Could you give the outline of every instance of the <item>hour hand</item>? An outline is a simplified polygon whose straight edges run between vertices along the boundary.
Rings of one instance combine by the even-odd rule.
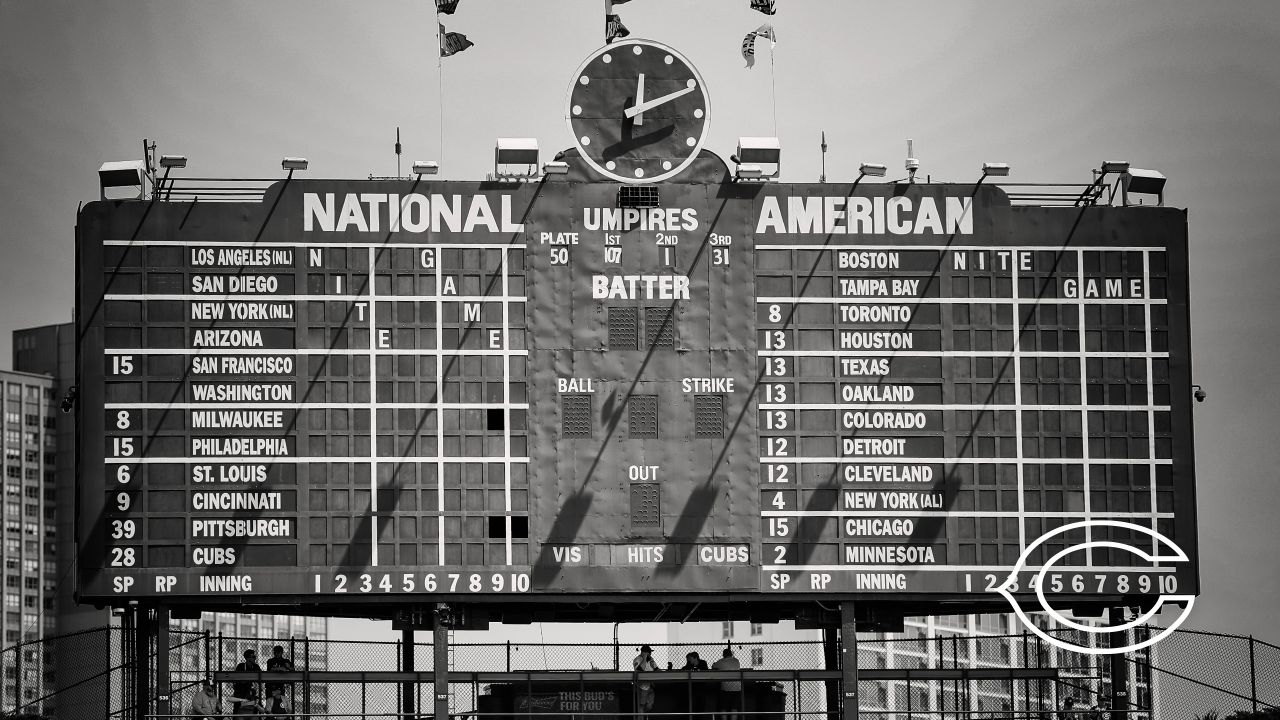
[[[625,109],[625,117],[632,118],[639,114],[675,99],[693,91],[695,87],[687,87],[680,90],[647,101],[641,102],[634,106]]]

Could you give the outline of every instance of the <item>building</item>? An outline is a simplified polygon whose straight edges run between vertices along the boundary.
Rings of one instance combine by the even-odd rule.
[[[198,619],[174,619],[171,623],[171,647],[181,646],[178,653],[171,656],[171,681],[175,687],[197,686],[212,670],[232,670],[248,648],[257,651],[259,664],[265,668],[273,646],[284,646],[284,655],[292,660],[297,670],[327,670],[329,661],[328,618],[240,613],[206,613]],[[314,683],[308,686],[306,707],[311,714],[329,713],[328,686]],[[295,688],[294,707],[302,707],[302,688]],[[208,633],[208,653],[201,637]],[[178,693],[185,703],[189,691]]]
[[[59,580],[54,542],[56,462],[56,399],[53,379],[45,376],[20,372],[0,371],[0,402],[4,403],[0,420],[3,467],[3,543],[0,548],[4,568],[3,609],[0,620],[4,651],[0,656],[3,693],[0,709],[6,712],[35,703],[25,710],[40,713],[52,705],[39,700],[52,688],[55,654],[38,641],[55,631],[54,594]]]
[[[46,669],[36,672],[24,655],[21,677],[9,654],[3,660],[5,692],[2,710],[11,708],[21,680],[21,695],[29,700],[55,691],[60,717],[77,717],[100,713],[104,705],[117,708],[123,695],[119,674],[103,675],[104,668],[121,663],[120,622],[108,609],[75,603],[75,581],[72,575],[77,548],[74,502],[54,503],[54,497],[76,498],[75,413],[57,411],[64,399],[74,400],[76,336],[73,323],[16,330],[13,335],[13,373],[0,372],[4,379],[5,521],[18,523],[18,537],[5,532],[6,604],[12,594],[18,607],[5,607],[3,648],[21,641],[70,636],[69,640],[32,646]],[[210,631],[212,660],[217,661],[217,635],[235,639],[224,643],[228,648],[244,639],[308,638],[310,669],[327,668],[327,619],[206,613],[200,621],[175,621],[172,628],[184,632]],[[181,651],[205,655],[201,642],[192,642]],[[312,694],[313,708],[323,701],[324,686]],[[32,510],[36,513],[34,529],[27,527]],[[298,650],[294,661],[301,667],[304,653]],[[57,652],[57,647],[75,647],[75,652]],[[44,703],[45,713],[52,713],[53,703]],[[184,661],[182,667],[188,671],[197,666]]]
[[[890,669],[1057,668],[1059,682],[990,680],[976,682],[884,680],[860,682],[860,709],[890,720],[900,713],[979,712],[1056,709],[1068,694],[1087,707],[1112,694],[1109,658],[1065,652],[1025,631],[1012,613],[906,618],[902,634],[859,633],[859,669]],[[731,648],[744,669],[823,669],[822,631],[797,629],[790,620],[776,624],[728,621],[719,624],[697,623],[668,625],[668,643],[682,647],[670,649],[673,657],[693,649],[712,662],[725,646]],[[1130,654],[1129,697],[1133,707],[1145,710],[1153,706],[1147,651]],[[817,713],[826,709],[825,690],[820,682],[803,682],[786,689],[790,712]],[[1089,633],[1073,632],[1067,640],[1084,645],[1095,639]],[[1044,629],[1051,626],[1039,616],[1032,616]]]

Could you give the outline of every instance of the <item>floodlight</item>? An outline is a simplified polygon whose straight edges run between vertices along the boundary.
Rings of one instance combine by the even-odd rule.
[[[534,138],[497,138],[495,153],[495,163],[502,165],[536,165],[538,161],[538,141]]]
[[[306,170],[310,164],[306,158],[296,157],[284,157],[281,164],[283,169],[291,171],[298,170]]]
[[[418,176],[429,175],[436,175],[439,171],[439,164],[435,161],[414,161],[412,168],[413,173]]]
[[[99,169],[100,187],[102,199],[107,199],[106,188],[127,187],[136,187],[138,191],[136,197],[140,199],[143,194],[143,185],[146,174],[145,163],[140,160],[135,161],[111,161],[103,163]]]
[[[876,163],[861,163],[859,171],[860,176],[882,177],[887,174],[887,165]]]
[[[742,164],[737,168],[736,175],[736,179],[751,180],[760,179],[764,177],[763,169],[759,165],[751,164]]]
[[[543,173],[547,175],[566,175],[569,171],[569,166],[567,162],[554,160],[543,164]]]
[[[1010,172],[1010,166],[1006,163],[984,162],[982,168],[983,176],[1002,177],[1008,176]]]
[[[1128,196],[1130,193],[1139,194],[1152,194],[1157,196],[1157,206],[1163,206],[1163,190],[1167,179],[1162,173],[1152,170],[1131,168],[1121,176],[1122,204],[1126,206],[1130,204]]]
[[[173,168],[186,168],[188,160],[186,156],[178,155],[161,155],[159,165],[167,170]]]
[[[1129,161],[1103,161],[1100,171],[1103,174],[1121,174],[1129,171],[1130,165]]]
[[[776,137],[740,137],[735,155],[740,163],[758,164],[780,164],[780,140]]]

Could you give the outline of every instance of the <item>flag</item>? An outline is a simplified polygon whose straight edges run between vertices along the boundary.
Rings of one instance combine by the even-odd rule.
[[[606,16],[606,27],[605,31],[607,44],[612,42],[617,39],[629,36],[630,32],[621,21],[619,15],[615,14],[610,14]]]
[[[743,41],[741,50],[748,69],[754,66],[755,58],[755,46],[757,37],[765,37],[769,39],[772,44],[776,44],[776,36],[773,25],[766,23],[754,31],[747,34]]]
[[[454,13],[458,5],[461,0],[436,0],[436,12],[451,15]]]
[[[468,40],[464,34],[446,31],[442,23],[439,27],[440,37],[440,51],[441,57],[448,57],[465,50],[475,44]]]
[[[751,9],[761,12],[767,15],[772,15],[776,14],[775,0],[751,0],[750,5]]]

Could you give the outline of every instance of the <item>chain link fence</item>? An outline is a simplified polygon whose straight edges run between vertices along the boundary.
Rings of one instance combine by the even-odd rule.
[[[929,635],[909,626],[902,635],[858,634],[859,706],[863,714],[876,720],[955,720],[1034,718],[1058,720],[1069,697],[1083,720],[1113,696],[1111,658],[1065,651],[1030,633],[971,634],[936,620]],[[1126,654],[1124,664],[1132,720],[1182,719],[1280,707],[1280,647],[1248,637],[1179,629],[1150,650]],[[156,648],[133,648],[133,634],[114,626],[0,648],[0,670],[5,692],[0,718],[37,717],[60,719],[135,718],[132,657],[142,655],[153,672],[157,670]],[[452,673],[526,673],[497,681],[483,675],[450,683],[450,713],[483,720],[486,705],[503,692],[537,700],[540,684],[574,682],[586,690],[613,671],[616,709],[596,717],[624,717],[636,709],[630,674],[636,647],[611,643],[450,643],[448,664]],[[173,713],[184,712],[201,683],[220,671],[232,671],[250,648],[264,667],[273,646],[280,644],[299,672],[342,671],[354,673],[406,670],[406,650],[400,642],[243,638],[173,630],[169,634],[168,664]],[[837,675],[824,675],[826,651],[821,640],[732,640],[727,643],[742,664],[747,690],[765,692],[780,704],[767,715],[790,720],[827,720],[842,694]],[[403,707],[407,691],[419,715],[430,716],[434,694],[428,677],[420,683],[362,682],[354,676],[343,682],[284,682],[291,709],[308,717],[355,718],[396,715]],[[717,681],[691,681],[674,673],[654,676],[657,692],[681,698],[682,707],[713,718]],[[651,643],[659,668],[684,666],[687,653],[694,652],[709,663],[721,657],[726,640],[693,643]],[[410,651],[413,671],[431,673],[435,647],[420,641]],[[1082,642],[1084,633],[1053,631],[1064,640]],[[1133,639],[1140,642],[1159,628],[1138,628]]]

